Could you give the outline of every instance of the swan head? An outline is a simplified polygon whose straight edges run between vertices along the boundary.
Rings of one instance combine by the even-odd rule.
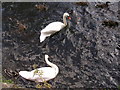
[[[68,16],[70,15],[66,12],[65,14],[64,12],[64,16]]]
[[[50,57],[46,54],[45,53],[45,58],[48,59]]]
[[[67,12],[63,14],[63,16],[69,18],[67,19],[71,19],[69,13],[68,14]]]

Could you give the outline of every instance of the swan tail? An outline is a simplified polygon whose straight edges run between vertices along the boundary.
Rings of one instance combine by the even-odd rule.
[[[43,42],[46,38],[46,36],[41,33],[40,38],[40,42]]]
[[[26,71],[21,71],[20,70],[19,75],[26,79],[28,79],[32,78],[32,74],[31,76],[30,72]]]

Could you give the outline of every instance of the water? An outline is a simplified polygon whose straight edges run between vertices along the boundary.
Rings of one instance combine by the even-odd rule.
[[[117,88],[120,83],[118,80],[120,78],[118,65],[120,64],[118,60],[120,57],[119,52],[116,48],[120,41],[120,26],[110,28],[102,25],[102,20],[108,20],[119,21],[117,15],[118,17],[118,6],[117,2],[109,5],[109,9],[105,8],[101,9],[102,8],[96,8],[95,5],[103,3],[88,3],[88,6],[80,6],[75,4],[71,2],[67,3],[63,2],[47,3],[41,2],[43,3],[3,3],[2,13],[3,15],[2,23],[3,29],[2,35],[3,59],[2,63],[3,71],[3,76],[7,78],[7,79],[11,79],[9,76],[4,73],[4,69],[16,71],[25,70],[33,70],[32,64],[36,64],[40,67],[46,66],[44,59],[44,54],[47,54],[52,57],[50,61],[54,63],[59,67],[60,71],[55,79],[49,81],[49,83],[53,85],[53,87],[58,88],[63,88],[67,87],[74,88],[84,87],[88,88],[105,87],[105,88],[110,87]],[[54,21],[62,21],[62,16],[64,12],[69,12],[72,19],[69,23],[70,27],[69,28],[65,28],[60,32],[49,38],[48,38],[42,43],[39,42],[40,31],[48,24]],[[12,77],[12,81],[13,80],[18,84],[23,87],[30,87],[35,88],[35,83],[24,79],[20,77],[16,78]],[[48,10],[46,11],[37,10],[35,7],[36,4],[42,4],[48,7]],[[18,28],[17,20],[21,23],[27,26],[27,29],[25,30]]]

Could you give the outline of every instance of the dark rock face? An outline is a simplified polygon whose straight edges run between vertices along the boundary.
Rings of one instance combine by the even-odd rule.
[[[120,49],[117,47],[120,43],[120,29],[118,16],[118,3],[109,3],[109,9],[105,8],[96,8],[95,6],[100,3],[88,3],[84,6],[77,5],[74,3],[60,3],[56,2],[54,3],[2,3],[2,9],[3,15],[2,26],[3,30],[2,35],[3,58],[2,62],[3,70],[3,74],[6,78],[10,79],[12,77],[8,77],[4,71],[4,69],[9,69],[14,71],[27,70],[33,70],[32,65],[36,64],[40,67],[46,66],[44,59],[44,55],[45,53],[52,57],[50,61],[54,63],[59,67],[60,71],[55,79],[49,81],[52,86],[56,88],[63,88],[67,87],[72,88],[78,88],[82,87],[89,88],[97,88],[101,87],[108,88],[117,88],[120,84]],[[42,43],[39,42],[40,31],[48,24],[54,21],[62,21],[62,16],[64,12],[70,13],[72,20],[68,22],[71,26],[65,28],[56,34],[49,38],[48,38]],[[12,78],[15,82],[23,87],[30,87],[35,88],[35,83],[24,79],[20,77],[17,78],[13,77]],[[109,20],[117,22],[119,24],[114,26],[116,27],[103,26],[102,23],[105,20]],[[35,8],[35,4],[41,4],[47,6],[48,10],[39,10]],[[17,21],[21,22],[24,25],[26,25],[27,29],[21,31],[17,25]]]

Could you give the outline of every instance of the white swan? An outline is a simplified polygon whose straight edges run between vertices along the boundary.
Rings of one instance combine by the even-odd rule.
[[[51,79],[55,78],[59,71],[59,68],[54,64],[49,61],[48,60],[49,56],[47,55],[45,55],[45,60],[47,64],[51,66],[52,67],[44,67],[36,69],[36,70],[28,71],[21,71],[20,70],[19,75],[26,79],[38,82],[42,82],[47,81]],[[41,72],[42,72],[41,75],[37,75],[39,74],[35,73],[36,71],[37,70]]]
[[[64,13],[63,16],[63,24],[62,22],[58,22],[57,20],[57,22],[53,22],[49,24],[43,29],[41,30],[40,41],[41,42],[43,42],[45,39],[47,37],[53,34],[54,34],[54,33],[59,31],[67,25],[67,23],[66,18],[71,19],[68,13]]]

